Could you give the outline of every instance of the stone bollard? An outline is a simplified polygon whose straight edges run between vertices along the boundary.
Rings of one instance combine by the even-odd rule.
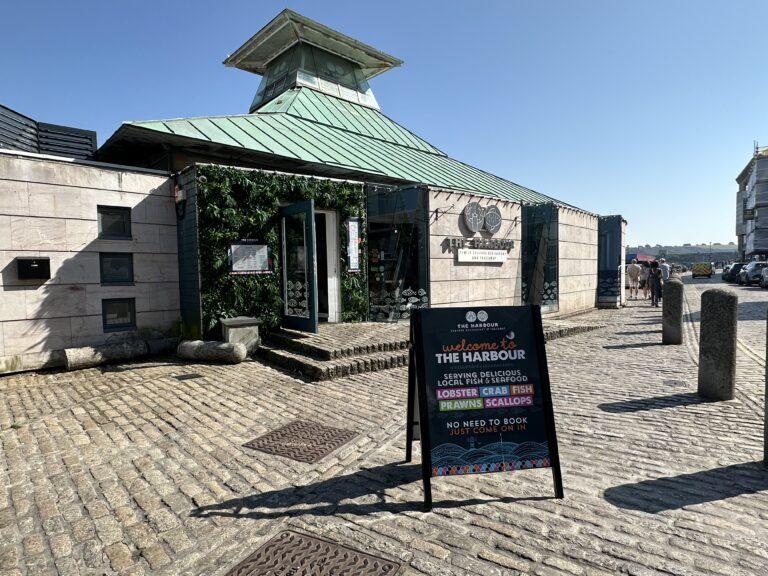
[[[91,347],[73,348],[65,349],[64,351],[66,370],[74,370],[97,366],[106,363],[132,359],[146,355],[150,352],[148,345],[144,340],[135,340],[114,344]]]
[[[700,344],[698,379],[698,393],[707,398],[715,400],[729,400],[734,398],[735,388],[737,323],[738,317],[738,297],[733,291],[721,289],[709,289],[702,294],[701,303]]]
[[[242,362],[246,358],[247,352],[245,345],[241,343],[227,343],[215,341],[198,341],[184,341],[180,343],[177,349],[177,354],[180,358],[190,360],[215,361],[234,363]]]
[[[683,343],[683,293],[684,289],[682,281],[678,278],[671,278],[664,283],[662,305],[662,340],[663,344],[669,344],[678,345]]]
[[[222,325],[223,341],[231,343],[242,343],[246,348],[248,355],[254,354],[260,345],[259,326],[260,321],[256,318],[244,317],[236,317],[234,318],[224,318],[220,320]]]

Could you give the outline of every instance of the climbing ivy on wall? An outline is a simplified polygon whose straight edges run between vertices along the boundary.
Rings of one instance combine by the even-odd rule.
[[[314,198],[316,209],[337,210],[340,219],[339,244],[341,272],[342,320],[348,322],[366,320],[368,311],[367,292],[367,259],[365,214],[366,194],[361,184],[219,166],[197,166],[198,235],[203,323],[203,330],[207,337],[218,337],[219,319],[224,317],[249,316],[260,318],[264,327],[273,328],[281,323],[283,304],[281,286],[279,219],[279,205]],[[260,275],[230,275],[229,247],[243,239],[255,240],[268,245],[274,273]],[[349,217],[361,217],[360,272],[348,272],[348,236],[345,223]]]

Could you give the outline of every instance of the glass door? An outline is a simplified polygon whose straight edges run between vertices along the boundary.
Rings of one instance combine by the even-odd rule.
[[[307,200],[281,208],[281,232],[283,272],[283,327],[316,333],[318,322],[317,287],[317,264],[315,242],[314,200]]]

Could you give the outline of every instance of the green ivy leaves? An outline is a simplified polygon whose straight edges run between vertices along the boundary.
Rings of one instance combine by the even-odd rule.
[[[279,205],[313,198],[317,209],[337,210],[342,224],[339,231],[341,267],[342,321],[349,322],[366,320],[368,313],[367,265],[367,243],[365,219],[366,195],[363,185],[285,174],[278,174],[220,166],[197,166],[198,183],[197,190],[200,270],[203,329],[206,337],[218,337],[220,318],[242,315],[260,318],[265,328],[279,327],[282,317],[279,223]],[[275,272],[268,275],[230,275],[229,246],[243,239],[251,239],[268,244]],[[349,217],[360,217],[360,272],[348,273],[348,237],[345,223]],[[205,176],[203,183],[198,176]]]

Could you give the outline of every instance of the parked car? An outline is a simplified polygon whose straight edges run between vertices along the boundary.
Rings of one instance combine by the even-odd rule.
[[[713,268],[711,263],[697,263],[693,264],[692,269],[692,278],[700,277],[704,277],[711,278],[713,273]]]
[[[762,281],[762,271],[768,264],[767,262],[760,262],[754,261],[741,268],[739,275],[738,284],[748,286],[754,283]]]
[[[738,279],[738,275],[742,267],[743,267],[748,263],[744,262],[735,262],[728,267],[728,272],[727,277],[722,278],[728,282],[736,282]]]
[[[721,274],[721,278],[723,281],[727,281],[729,277],[729,272],[732,265],[733,264],[726,264],[728,265],[724,266]]]
[[[760,281],[759,284],[761,288],[768,288],[768,266],[767,266],[763,268]]]

